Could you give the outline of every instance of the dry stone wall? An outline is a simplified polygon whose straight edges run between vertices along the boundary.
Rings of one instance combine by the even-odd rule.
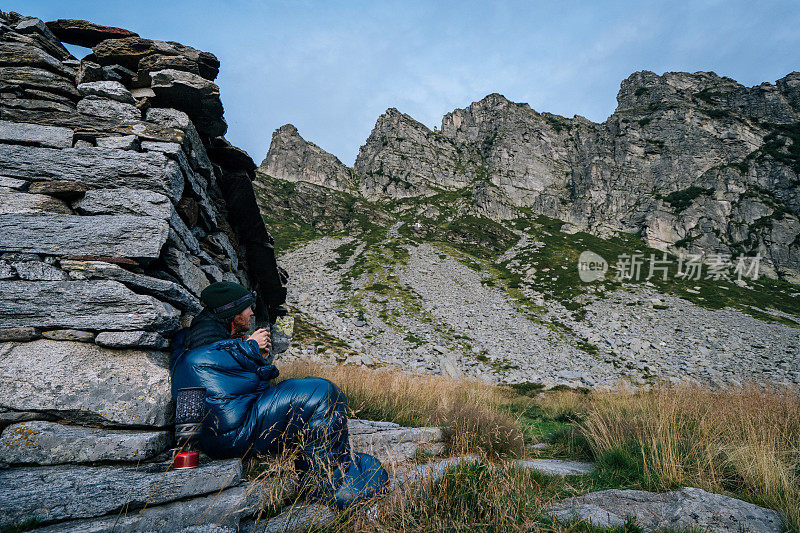
[[[258,289],[260,319],[279,313],[285,294],[267,232],[260,217],[250,183],[255,165],[248,155],[222,138],[227,128],[215,79],[220,65],[215,55],[176,43],[143,38],[129,31],[66,18],[48,23],[32,17],[0,12],[0,382],[0,477],[5,488],[0,527],[33,519],[44,525],[57,521],[90,517],[197,496],[242,483],[239,463],[210,463],[189,474],[167,473],[173,419],[167,351],[171,335],[200,311],[199,294],[210,282],[228,280]],[[89,56],[76,60],[61,42],[94,47]],[[139,461],[156,461],[138,470]],[[133,500],[128,493],[135,480]]]

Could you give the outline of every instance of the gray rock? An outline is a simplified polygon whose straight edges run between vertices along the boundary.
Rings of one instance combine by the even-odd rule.
[[[75,209],[82,214],[89,215],[121,215],[147,216],[165,220],[169,220],[175,211],[168,197],[160,193],[145,190],[124,187],[115,189],[96,189],[88,191],[83,198],[74,204]]]
[[[169,225],[164,221],[149,217],[122,215],[105,216],[101,215],[91,217],[68,215],[54,215],[42,213],[0,214],[0,248],[11,251],[57,255],[87,255],[154,259],[159,257],[168,235]]]
[[[554,514],[558,520],[565,521],[579,518],[601,527],[614,527],[624,524],[627,516],[634,516],[637,525],[645,531],[668,529],[684,530],[693,528],[716,533],[736,533],[742,531],[757,533],[778,533],[784,531],[784,526],[780,513],[726,496],[707,492],[697,488],[684,488],[679,490],[665,493],[653,493],[644,491],[610,489],[568,499],[555,505]]]
[[[131,93],[135,99],[139,100],[140,99],[147,98],[151,99],[155,97],[155,92],[148,87],[141,88],[132,88]]]
[[[0,214],[42,212],[46,212],[66,214],[72,214],[72,211],[66,203],[58,199],[48,195],[25,193],[8,188],[0,187]]]
[[[68,279],[68,275],[61,270],[49,264],[39,261],[27,261],[23,262],[16,262],[12,263],[18,277],[23,280],[32,281],[60,281]]]
[[[349,420],[348,424],[351,447],[356,451],[367,453],[374,456],[384,463],[391,463],[395,464],[411,460],[419,451],[434,455],[440,455],[445,450],[444,434],[442,428],[436,427],[408,428],[389,422],[378,422],[362,420]]]
[[[8,65],[32,67],[37,67],[69,77],[69,69],[64,66],[54,55],[43,49],[35,43],[33,39],[12,33],[9,39],[7,38],[0,42],[0,58],[4,65]],[[9,42],[15,40],[19,42]]]
[[[559,476],[582,475],[590,474],[594,469],[593,463],[550,459],[532,459],[530,460],[518,460],[514,463],[517,467],[536,471],[548,475]]]
[[[156,505],[202,494],[215,492],[240,484],[241,470],[240,460],[210,461],[194,469],[168,470],[170,463],[159,463],[125,467],[56,466],[21,468],[0,471],[0,482],[5,489],[0,496],[0,504],[5,511],[0,517],[0,526],[6,526],[29,519],[51,521],[98,516],[126,509],[130,510],[149,505]]]
[[[9,177],[5,176],[0,176],[0,187],[19,190],[24,188],[28,183],[27,181]]]
[[[116,265],[100,261],[61,260],[61,268],[68,271],[72,279],[80,280],[93,279],[108,279],[121,282],[131,288],[157,297],[168,302],[180,309],[195,314],[199,313],[202,309],[198,299],[192,295],[183,287],[171,281],[148,276],[128,271]]]
[[[101,332],[94,340],[98,345],[110,348],[149,348],[163,350],[169,348],[169,341],[157,333],[142,331],[127,331],[125,332]]]
[[[25,342],[33,340],[40,337],[40,335],[36,328],[30,327],[14,327],[12,328],[4,328],[0,329],[0,342],[17,341]]]
[[[465,456],[446,459],[436,462],[419,465],[412,465],[408,467],[397,471],[394,476],[390,479],[390,491],[401,490],[409,493],[413,493],[421,489],[425,483],[432,483],[437,481],[442,478],[448,469],[455,467],[466,462],[476,463],[479,459],[474,456]]]
[[[82,84],[102,81],[103,77],[103,71],[100,65],[92,61],[82,60],[78,69],[75,80],[77,86]]]
[[[266,533],[284,533],[304,531],[308,531],[323,527],[333,521],[337,514],[329,507],[319,504],[306,504],[298,503],[289,507],[278,515],[268,520],[263,524],[250,524],[251,529],[248,531],[256,531]]]
[[[95,334],[91,332],[72,329],[60,329],[42,332],[42,337],[46,339],[62,341],[93,342],[95,338]]]
[[[184,131],[185,135],[184,145],[190,162],[195,170],[209,178],[213,173],[212,165],[208,157],[207,153],[194,125],[185,113],[176,109],[166,108],[152,108],[147,111],[147,120],[171,128],[179,129]]]
[[[106,65],[117,63],[130,69],[136,69],[141,61],[148,56],[156,54],[168,56],[181,56],[197,64],[199,74],[209,80],[213,80],[218,73],[219,61],[212,53],[205,52],[174,42],[169,42],[132,37],[120,39],[106,40],[93,47],[93,52],[101,64]]]
[[[105,65],[102,67],[103,75],[103,80],[108,81],[113,81],[122,83],[126,85],[131,85],[133,80],[136,76],[137,73],[121,65],[115,65]]]
[[[26,17],[15,26],[15,30],[20,33],[33,37],[37,44],[45,49],[55,57],[61,60],[67,60],[72,57],[68,50],[64,47],[59,39],[55,36],[44,22],[37,18],[33,17]]]
[[[136,150],[139,146],[139,141],[137,136],[133,135],[126,136],[105,136],[96,138],[96,143],[98,147],[126,150]]]
[[[31,421],[11,425],[5,428],[0,436],[0,460],[9,463],[33,463],[43,465],[105,461],[136,461],[149,459],[163,451],[170,444],[171,434],[165,431],[144,431],[114,430],[65,425],[51,422]]]
[[[16,272],[12,265],[6,261],[0,259],[0,280],[5,279],[12,279],[16,276]]]
[[[70,328],[92,330],[143,330],[165,332],[175,329],[178,325],[179,312],[175,308],[152,297],[134,293],[124,285],[115,281],[97,280],[93,281],[0,281],[0,293],[3,297],[0,301],[0,326],[11,327]]]
[[[123,85],[116,81],[94,81],[96,82],[82,83],[76,87],[82,96],[96,96],[117,101],[123,103],[132,104],[136,103],[134,98],[130,91]]]
[[[194,294],[199,297],[200,293],[210,284],[209,279],[201,268],[193,263],[189,255],[174,248],[168,248],[164,256],[165,263],[169,269],[181,282],[186,287]]]
[[[137,189],[145,189],[162,193],[177,202],[183,193],[184,177],[177,162],[169,160],[165,155],[153,152],[139,153],[128,150],[117,150],[97,148],[75,148],[59,150],[54,149],[11,145],[0,145],[0,173],[10,176],[30,180],[67,180],[86,184],[95,188],[108,188],[127,187]]]
[[[141,120],[142,117],[141,110],[131,104],[105,98],[94,96],[87,96],[80,100],[77,105],[77,111],[83,114],[114,119],[120,121],[132,121]],[[105,82],[108,83],[117,83],[115,82]],[[94,82],[98,84],[103,82]]]
[[[241,518],[257,511],[253,499],[254,493],[249,485],[241,485],[209,495],[177,502],[154,506],[149,505],[144,509],[135,509],[124,512],[119,516],[115,515],[95,519],[70,521],[35,530],[38,533],[105,533],[111,531],[118,533],[133,533],[170,532],[184,531],[198,533],[209,531],[216,533],[237,531]]]
[[[151,87],[156,94],[157,101],[165,107],[172,107],[186,112],[192,120],[199,133],[213,137],[223,136],[227,130],[227,125],[222,117],[223,109],[219,94],[219,87],[212,82],[200,76],[188,72],[171,69],[151,72]]]
[[[39,146],[55,148],[70,148],[72,145],[73,131],[68,128],[35,124],[29,124],[0,120],[0,142],[18,144],[31,144]]]
[[[28,189],[28,194],[33,194],[50,196],[67,201],[71,201],[84,195],[89,188],[87,185],[79,182],[67,180],[52,180],[48,181],[31,183]],[[85,142],[86,141],[78,141],[75,146]]]
[[[53,414],[65,419],[81,423],[130,426],[164,426],[170,422],[171,412],[170,386],[167,356],[161,353],[132,350],[109,350],[92,344],[64,341],[37,340],[25,343],[0,345],[0,376],[4,385],[0,390],[0,408],[16,411],[36,411]]]
[[[39,96],[44,99],[70,102],[79,99],[79,94],[74,85],[74,80],[66,73],[61,75],[42,68],[23,66],[3,66],[4,87],[23,89],[29,91],[37,91]],[[22,54],[31,52],[31,47],[27,47]]]

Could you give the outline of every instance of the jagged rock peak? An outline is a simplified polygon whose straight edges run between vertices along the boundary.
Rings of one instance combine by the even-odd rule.
[[[277,178],[293,182],[302,181],[338,190],[353,191],[357,188],[356,179],[352,171],[337,158],[316,145],[303,139],[294,125],[286,124],[277,129],[273,134],[269,150],[258,170],[262,173]]]
[[[367,141],[360,149],[353,169],[360,177],[360,191],[366,198],[428,196],[444,189],[466,186],[469,182],[468,176],[454,171],[458,157],[455,146],[420,122],[394,108],[389,108],[378,120]]]
[[[405,127],[409,127],[425,133],[432,133],[429,128],[409,115],[401,112],[397,109],[392,107],[387,109],[383,114],[378,117],[376,124],[371,134],[371,136],[379,132],[398,128],[401,124]]]
[[[719,75],[714,72],[669,72],[659,75],[651,71],[640,71],[632,74],[621,82],[620,90],[617,96],[618,107],[615,113],[630,111],[653,112],[676,106],[707,107],[744,114],[756,119],[773,123],[790,123],[796,119],[795,114],[800,102],[800,74],[792,73],[777,81],[775,85],[767,82],[748,88],[731,78]]]

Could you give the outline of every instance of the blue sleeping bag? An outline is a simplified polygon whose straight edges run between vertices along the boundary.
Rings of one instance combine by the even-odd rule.
[[[286,380],[273,386],[268,381],[277,375],[277,370],[262,357],[256,342],[231,338],[224,324],[204,310],[193,322],[191,328],[180,331],[174,340],[172,369],[172,393],[174,399],[179,389],[189,387],[204,387],[206,413],[199,445],[205,453],[214,458],[246,457],[252,455],[275,455],[286,445],[302,446],[296,467],[316,481],[313,498],[343,508],[370,497],[387,484],[389,477],[376,458],[366,454],[350,452],[345,395],[336,385],[325,379],[313,377]]]

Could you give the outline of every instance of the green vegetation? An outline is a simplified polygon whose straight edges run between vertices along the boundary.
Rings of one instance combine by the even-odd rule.
[[[515,531],[567,532],[590,531],[640,531],[631,524],[612,530],[595,529],[579,523],[553,524],[551,506],[560,499],[611,488],[665,491],[691,485],[784,512],[789,531],[800,531],[800,459],[795,452],[800,436],[800,399],[796,390],[752,388],[713,391],[701,388],[660,386],[636,393],[571,390],[561,387],[547,390],[535,383],[499,387],[432,376],[413,376],[397,372],[375,372],[355,367],[326,367],[297,363],[280,369],[284,378],[313,374],[332,380],[346,392],[354,416],[412,425],[449,425],[449,452],[454,455],[477,453],[480,459],[450,468],[442,479],[423,487],[421,492],[402,492],[378,501],[378,512],[371,522],[358,512],[342,514],[326,531]],[[560,458],[595,462],[595,470],[586,476],[552,477],[521,468],[504,459],[517,457]],[[547,444],[545,449],[532,449],[522,444]],[[421,456],[422,461],[434,460],[429,456]]]
[[[673,192],[663,197],[665,201],[671,205],[679,212],[684,210],[692,204],[694,200],[702,195],[711,195],[715,191],[712,189],[695,186],[691,186],[685,189]]]
[[[792,124],[773,124],[767,125],[773,130],[764,137],[764,145],[760,148],[758,156],[763,157],[768,156],[777,161],[791,168],[793,172],[800,173],[800,123],[794,123]]]

